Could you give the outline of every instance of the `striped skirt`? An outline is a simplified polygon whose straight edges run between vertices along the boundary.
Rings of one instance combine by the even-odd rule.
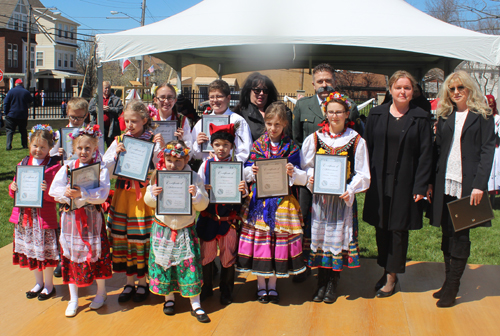
[[[146,205],[143,198],[136,202],[135,190],[116,189],[113,197],[108,216],[107,224],[111,231],[110,242],[113,250],[112,254],[113,272],[126,272],[127,276],[137,275],[137,277],[143,277],[148,273],[147,264],[149,256],[150,242],[150,233],[154,215],[154,210]],[[146,187],[140,190],[144,196]]]
[[[291,274],[298,274],[305,271],[305,267],[302,255],[302,247],[301,234],[290,234],[286,232],[275,232],[259,230],[247,224],[243,224],[241,231],[238,252],[237,270],[244,272],[249,271],[258,276],[268,276],[287,277]]]

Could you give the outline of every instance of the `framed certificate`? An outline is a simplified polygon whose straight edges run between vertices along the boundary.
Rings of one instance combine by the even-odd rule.
[[[210,139],[210,135],[209,126],[211,124],[213,124],[217,126],[225,125],[229,124],[229,116],[225,115],[203,115],[202,118],[202,130],[200,131],[204,132]],[[211,146],[210,141],[208,141],[202,144],[202,152],[209,152],[213,151],[213,147]]]
[[[257,198],[280,197],[289,195],[289,185],[288,187],[289,179],[285,169],[288,162],[287,158],[279,158],[275,159],[267,159],[254,161],[259,169],[256,179]]]
[[[340,195],[346,191],[347,167],[347,156],[339,155],[315,154],[313,194]]]
[[[210,203],[228,203],[241,204],[242,198],[241,192],[238,189],[239,184],[243,179],[243,162],[222,162],[210,161],[209,164],[210,174],[209,179],[211,187],[210,194]]]
[[[100,162],[96,162],[96,163],[86,166],[78,168],[71,170],[70,175],[70,185],[72,189],[76,186],[86,189],[86,190],[98,188],[100,185]],[[74,210],[77,209],[75,202],[71,199],[70,210]]]
[[[68,136],[73,132],[76,127],[64,127],[59,130],[60,134],[60,138],[61,146],[62,147],[64,152],[63,155],[63,159],[66,160],[75,160],[77,159],[76,155],[73,155],[73,139],[72,139]]]
[[[16,168],[16,181],[18,189],[15,193],[14,202],[14,206],[16,207],[43,208],[43,192],[41,188],[41,185],[44,179],[45,166],[24,166],[18,165]]]
[[[155,130],[154,129],[154,134],[161,134],[166,144],[167,143],[177,138],[174,135],[177,129],[177,123],[176,119],[171,121],[156,121],[153,123],[157,126]]]
[[[163,192],[157,196],[157,213],[161,215],[192,215],[192,195],[188,192],[189,187],[192,183],[192,171],[158,171],[157,180],[157,185],[163,188]]]
[[[123,141],[126,151],[119,153],[113,174],[123,177],[144,182],[146,181],[151,161],[154,151],[155,143],[149,141],[143,140],[128,136],[124,136]]]

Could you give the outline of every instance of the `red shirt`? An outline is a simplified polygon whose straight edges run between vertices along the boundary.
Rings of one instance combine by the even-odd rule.
[[[103,114],[104,124],[107,129],[110,125],[110,119],[107,113],[106,112]],[[103,106],[108,106],[109,102],[109,96],[107,97],[103,97]]]

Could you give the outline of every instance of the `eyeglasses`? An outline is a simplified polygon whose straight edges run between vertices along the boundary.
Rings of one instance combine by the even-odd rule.
[[[337,117],[342,115],[343,114],[347,112],[344,111],[328,111],[326,112],[330,115],[333,115]]]
[[[261,91],[264,94],[268,94],[269,90],[264,88],[252,88],[251,90],[256,94],[260,94]]]
[[[68,118],[72,121],[80,121],[85,119],[87,117],[82,117],[68,116]]]
[[[157,98],[160,102],[164,102],[165,100],[172,101],[173,101],[177,98],[173,96],[168,96],[166,97],[157,97]]]
[[[222,96],[211,96],[210,95],[209,100],[222,100],[226,97]]]
[[[460,92],[464,91],[466,89],[465,86],[461,85],[459,86],[453,87],[449,87],[448,90],[452,93],[454,93],[457,89]]]

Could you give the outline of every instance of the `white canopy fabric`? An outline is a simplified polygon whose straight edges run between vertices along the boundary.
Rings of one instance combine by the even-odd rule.
[[[206,64],[220,75],[256,70],[290,68],[310,68],[324,61],[339,69],[366,71],[389,74],[399,69],[404,69],[423,76],[426,71],[436,66],[450,72],[462,59],[500,66],[500,36],[482,34],[445,23],[418,10],[402,0],[248,0],[206,0],[178,14],[161,21],[131,30],[96,36],[98,56],[102,62],[143,55],[153,55],[163,60],[178,70],[189,64]]]

